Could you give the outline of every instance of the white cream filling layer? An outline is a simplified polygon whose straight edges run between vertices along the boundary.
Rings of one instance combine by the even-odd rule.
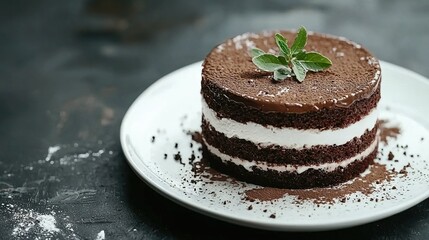
[[[371,130],[376,124],[378,116],[378,112],[376,108],[360,120],[352,124],[345,128],[324,130],[312,129],[301,130],[293,128],[280,128],[272,126],[264,126],[256,123],[250,122],[244,124],[227,118],[218,118],[215,111],[209,108],[209,107],[203,98],[202,101],[202,112],[205,119],[216,131],[222,133],[229,138],[235,137],[255,143],[262,147],[273,145],[278,145],[287,148],[292,148],[301,149],[307,146],[307,148],[318,145],[342,145],[353,139],[353,138],[362,136],[366,130]]]
[[[223,153],[218,149],[210,145],[203,139],[204,142],[208,150],[214,155],[220,158],[224,163],[231,162],[236,165],[244,167],[248,172],[253,172],[253,167],[264,171],[271,170],[281,172],[296,172],[300,174],[310,169],[321,170],[328,172],[332,172],[339,167],[346,167],[350,164],[356,161],[361,161],[370,154],[374,151],[377,146],[378,138],[375,139],[368,148],[351,158],[341,161],[342,162],[325,163],[317,165],[279,165],[270,164],[270,165],[265,162],[261,162],[251,161],[235,157],[232,157],[228,155]]]

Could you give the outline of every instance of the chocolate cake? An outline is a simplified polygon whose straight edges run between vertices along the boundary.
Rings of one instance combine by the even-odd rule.
[[[203,64],[201,87],[202,103],[202,123],[203,155],[214,168],[242,180],[265,186],[288,188],[308,188],[330,186],[349,180],[364,172],[373,161],[377,152],[378,141],[377,107],[380,97],[381,72],[378,60],[361,46],[344,38],[309,32],[306,51],[317,51],[332,60],[332,66],[326,70],[318,72],[308,72],[304,82],[299,82],[290,77],[282,81],[274,81],[272,73],[261,71],[253,64],[252,59],[248,54],[250,48],[257,47],[266,52],[275,53],[279,51],[274,38],[275,32],[264,32],[259,34],[247,33],[230,39],[216,47],[209,53]],[[296,33],[291,31],[279,31],[290,43],[294,40]]]

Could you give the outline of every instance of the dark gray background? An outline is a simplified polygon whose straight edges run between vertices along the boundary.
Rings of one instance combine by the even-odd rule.
[[[0,204],[0,239],[9,239],[16,222],[13,215],[18,211],[32,210],[41,214],[55,212],[60,233],[54,236],[60,239],[94,239],[101,230],[105,231],[107,239],[142,239],[199,238],[203,237],[226,238],[227,230],[243,238],[268,237],[297,237],[301,238],[326,237],[386,239],[429,239],[429,204],[428,200],[400,214],[374,223],[339,231],[316,233],[277,233],[250,229],[221,222],[183,208],[157,194],[138,179],[128,166],[121,150],[118,136],[121,119],[133,100],[148,86],[162,76],[178,68],[203,59],[210,49],[227,38],[243,32],[267,29],[294,28],[304,25],[310,30],[345,36],[367,47],[379,58],[413,70],[425,76],[429,76],[429,1],[373,0],[297,1],[274,0],[266,1],[203,1],[131,0],[67,1],[49,0],[27,1],[16,0],[0,2]],[[101,155],[62,164],[66,157],[100,151],[105,151]],[[49,147],[58,145],[62,148],[49,161],[45,161]],[[29,240],[37,237],[30,233]]]

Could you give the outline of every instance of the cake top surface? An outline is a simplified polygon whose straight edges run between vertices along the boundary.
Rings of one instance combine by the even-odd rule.
[[[273,73],[260,70],[253,64],[252,59],[248,54],[249,49],[256,47],[273,54],[278,54],[279,50],[275,42],[274,36],[276,31],[257,34],[253,33],[246,33],[230,39],[214,48],[208,55],[203,63],[202,82],[207,81],[226,91],[232,100],[240,102],[259,108],[264,111],[308,112],[331,107],[347,107],[357,100],[368,97],[375,91],[381,78],[381,72],[378,60],[370,53],[359,45],[344,38],[309,32],[305,51],[316,51],[328,57],[332,62],[332,67],[320,72],[308,72],[304,81],[300,83],[293,78],[288,78],[283,81],[273,81]],[[283,35],[289,42],[293,42],[296,33],[288,31],[277,31]]]

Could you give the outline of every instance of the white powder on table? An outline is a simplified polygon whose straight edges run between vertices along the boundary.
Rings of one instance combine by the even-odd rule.
[[[7,212],[11,214],[11,219],[13,228],[10,233],[9,237],[13,239],[42,239],[46,240],[61,239],[72,239],[70,240],[78,239],[74,232],[74,228],[68,216],[58,218],[62,221],[62,229],[57,227],[57,221],[58,217],[56,212],[52,210],[46,213],[40,213],[32,209],[25,209],[13,204],[2,204],[0,206]]]
[[[41,215],[36,218],[39,222],[39,226],[41,227],[43,231],[48,232],[59,232],[59,230],[56,226],[56,220],[54,216],[52,215]]]
[[[102,231],[100,231],[97,235],[96,240],[105,240],[105,233],[103,229]]]
[[[57,152],[57,151],[61,149],[62,148],[58,145],[54,146],[48,148],[48,153],[45,159],[45,161],[50,161],[53,154]]]
[[[12,236],[13,236],[19,239],[26,238],[29,234],[33,234],[39,236],[44,237],[48,239],[53,236],[60,231],[56,226],[56,220],[54,216],[55,213],[49,214],[40,214],[31,209],[22,209],[18,208],[14,213],[12,219],[16,222],[12,231]]]

